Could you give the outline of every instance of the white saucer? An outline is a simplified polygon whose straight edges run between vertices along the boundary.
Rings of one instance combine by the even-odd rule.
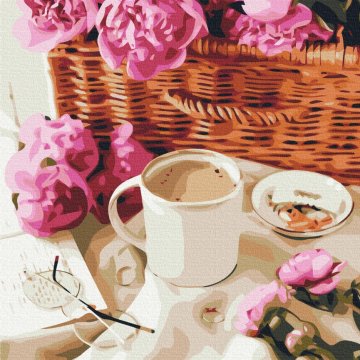
[[[289,171],[283,171],[275,173],[261,180],[255,187],[252,193],[252,204],[253,208],[259,217],[275,231],[283,235],[295,238],[305,238],[318,237],[333,232],[343,225],[353,210],[354,204],[351,196],[347,190],[342,184],[330,177],[313,172],[294,170]],[[269,203],[269,195],[275,203],[291,202],[297,204],[305,204],[326,210],[333,215],[333,222],[320,230],[298,231],[289,228],[287,222],[280,218],[278,214]]]

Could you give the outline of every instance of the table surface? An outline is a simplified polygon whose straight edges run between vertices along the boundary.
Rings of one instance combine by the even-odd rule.
[[[269,346],[260,339],[246,337],[239,334],[233,326],[237,306],[246,293],[259,284],[267,283],[275,278],[275,269],[292,255],[306,249],[317,248],[324,248],[336,258],[347,261],[348,265],[343,272],[340,286],[346,288],[360,272],[360,187],[352,186],[348,188],[355,202],[355,209],[344,227],[333,233],[320,238],[303,240],[293,240],[278,235],[264,225],[254,213],[251,206],[250,199],[252,188],[262,178],[278,169],[244,160],[236,160],[240,169],[244,175],[245,187],[243,213],[239,214],[239,220],[243,225],[239,246],[238,264],[234,273],[224,281],[214,286],[197,288],[180,288],[167,283],[154,275],[146,268],[146,255],[116,236],[110,226],[101,227],[89,219],[72,233],[97,284],[109,308],[125,310],[143,325],[157,329],[154,334],[139,332],[132,342],[121,347],[104,350],[99,350],[93,347],[80,354],[85,349],[74,339],[71,325],[49,330],[42,330],[37,334],[32,334],[24,339],[13,339],[6,342],[8,358],[18,358],[19,354],[29,351],[56,349],[50,354],[72,354],[70,358],[79,355],[78,359],[239,359],[263,359],[276,358]],[[313,322],[319,327],[323,339],[331,344],[343,339],[359,342],[360,336],[352,320],[351,311],[344,315],[336,315],[311,308],[295,300],[289,307],[302,319]],[[203,308],[214,306],[225,316],[224,322],[213,324],[207,323],[200,318]],[[130,221],[129,225],[134,232],[143,232],[143,217],[141,212]],[[70,352],[71,347],[76,348],[74,352]],[[57,334],[56,341],[53,334]]]

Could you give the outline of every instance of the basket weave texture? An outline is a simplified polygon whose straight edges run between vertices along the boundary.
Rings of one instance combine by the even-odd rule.
[[[185,63],[180,68],[162,72],[153,79],[143,82],[129,78],[124,65],[116,71],[110,69],[101,58],[96,41],[86,41],[80,37],[68,43],[61,45],[49,53],[50,70],[54,86],[56,107],[59,115],[68,113],[82,120],[93,132],[105,152],[109,132],[117,125],[127,121],[133,124],[135,137],[148,149],[158,154],[176,149],[187,148],[205,148],[221,152],[227,155],[249,159],[283,168],[310,170],[325,173],[347,184],[360,184],[360,47],[345,47],[341,44],[311,44],[301,51],[297,50],[267,58],[256,49],[210,37],[193,42]]]

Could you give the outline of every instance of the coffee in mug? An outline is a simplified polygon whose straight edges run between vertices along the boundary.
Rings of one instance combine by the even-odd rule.
[[[189,160],[183,160],[159,169],[152,174],[149,178],[145,179],[145,185],[151,192],[164,199],[169,201],[184,202],[198,202],[216,199],[229,194],[233,190],[236,185],[225,169],[208,162]]]

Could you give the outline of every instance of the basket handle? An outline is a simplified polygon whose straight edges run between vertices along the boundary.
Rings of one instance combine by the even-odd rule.
[[[176,89],[170,89],[165,92],[164,99],[169,103],[182,112],[196,119],[201,119],[227,121],[232,121],[244,125],[272,126],[279,122],[292,122],[293,116],[296,111],[295,109],[288,109],[275,112],[270,110],[265,112],[253,110],[249,108],[223,104],[219,104],[207,103],[202,99],[184,90]]]

